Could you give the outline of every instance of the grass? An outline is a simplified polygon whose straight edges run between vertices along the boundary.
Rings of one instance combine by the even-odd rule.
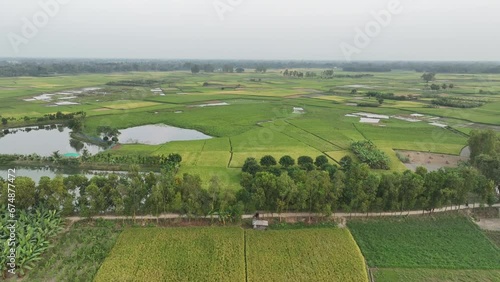
[[[456,281],[479,282],[491,282],[500,281],[500,270],[466,270],[444,269],[417,269],[395,268],[382,268],[374,270],[374,277],[377,282],[397,282],[401,281],[410,282],[419,282],[423,281],[430,282],[443,282]]]
[[[271,70],[263,75],[250,72],[240,74],[202,73],[195,75],[184,71],[166,72],[140,72],[105,74],[90,74],[71,76],[0,78],[0,112],[3,117],[38,117],[58,111],[73,112],[82,110],[87,112],[84,128],[86,134],[95,135],[98,126],[110,126],[121,129],[140,125],[160,123],[197,130],[216,138],[202,142],[193,141],[168,143],[163,145],[125,145],[110,154],[143,154],[150,155],[179,153],[184,157],[183,170],[188,171],[200,171],[204,180],[212,174],[241,167],[247,157],[260,157],[269,153],[277,158],[286,154],[296,158],[302,155],[316,156],[324,153],[338,160],[348,153],[349,144],[354,141],[369,140],[389,156],[391,170],[401,171],[406,169],[392,149],[399,149],[450,154],[458,155],[466,143],[466,136],[444,129],[429,125],[430,120],[414,123],[394,119],[382,120],[380,125],[359,124],[359,119],[344,115],[356,112],[367,112],[388,115],[407,116],[413,112],[445,118],[440,120],[465,133],[470,132],[470,123],[500,124],[497,108],[500,104],[500,95],[479,95],[480,88],[494,93],[500,91],[500,75],[459,74],[438,74],[436,83],[454,83],[455,88],[439,92],[428,92],[418,73],[397,71],[386,73],[373,73],[373,77],[322,79],[295,79],[283,77],[278,70]],[[366,98],[366,92],[371,90],[402,95],[424,96],[428,94],[447,95],[462,98],[477,98],[489,100],[484,106],[474,109],[428,108],[431,98],[425,98],[415,101],[397,101],[387,100],[378,108],[367,108],[345,105],[349,103],[374,101]],[[101,87],[104,94],[81,95],[75,99],[81,105],[49,107],[47,102],[28,102],[21,100],[45,93],[84,88],[82,87]],[[163,81],[161,87],[166,95],[160,96],[151,92],[150,86],[111,86],[106,84],[112,81],[151,79]],[[227,102],[230,106],[204,107],[197,106],[208,102]],[[303,107],[306,114],[292,114],[292,107]],[[229,172],[230,185],[237,185],[233,172]],[[352,89],[358,89],[357,95],[350,94]],[[335,74],[353,74],[337,70]],[[202,86],[207,81],[210,87]],[[312,70],[319,73],[323,70]],[[261,81],[250,81],[257,78]]]
[[[500,248],[500,231],[484,231],[486,236],[499,248]]]
[[[243,229],[236,227],[213,228],[209,227],[195,227],[193,228],[134,228],[126,229],[120,236],[115,246],[97,274],[95,281],[149,281],[245,281],[244,242]]]
[[[284,230],[269,230],[264,232],[260,231],[248,230],[246,234],[248,274],[248,281],[353,281],[360,282],[368,280],[362,255],[348,230],[333,228],[312,228],[310,229]]]
[[[370,267],[395,268],[434,268],[457,269],[500,269],[500,249],[488,240],[482,232],[471,222],[467,218],[457,215],[444,215],[433,217],[418,217],[360,220],[353,220],[348,222],[348,226],[361,249]]]
[[[54,242],[54,247],[49,249],[35,268],[25,277],[24,281],[54,281],[83,282],[92,281],[101,265],[113,247],[122,229],[116,228],[113,222],[103,221],[96,221],[90,223],[80,222],[76,223],[70,229]]]

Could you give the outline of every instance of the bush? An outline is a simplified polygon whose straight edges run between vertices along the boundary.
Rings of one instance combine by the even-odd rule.
[[[355,142],[351,144],[350,149],[354,152],[361,162],[368,164],[372,169],[384,169],[389,170],[389,160],[387,156],[381,151],[370,141],[358,141],[360,142]]]

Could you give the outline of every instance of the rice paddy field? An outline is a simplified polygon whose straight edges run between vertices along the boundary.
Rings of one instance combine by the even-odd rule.
[[[359,220],[352,220],[347,223],[377,281],[499,281],[500,275],[500,250],[490,238],[466,217],[457,215],[441,215],[431,217],[427,216],[417,217]]]
[[[495,94],[500,91],[500,75],[458,74],[437,74],[435,84],[454,84],[454,88],[437,91],[426,90],[427,84],[420,79],[420,73],[396,71],[358,78],[305,78],[299,79],[283,77],[278,69],[262,74],[248,70],[240,74],[172,72],[122,73],[100,75],[0,78],[0,115],[7,118],[40,117],[48,113],[85,111],[84,133],[90,136],[97,136],[97,127],[108,126],[120,129],[143,125],[160,123],[199,131],[214,138],[207,140],[171,142],[159,145],[127,144],[103,153],[153,155],[179,153],[183,157],[182,172],[199,172],[203,180],[207,180],[214,174],[225,180],[227,186],[238,188],[238,172],[247,157],[275,156],[290,155],[296,158],[302,155],[316,156],[324,154],[333,162],[338,162],[343,156],[351,154],[348,148],[352,141],[370,140],[390,158],[390,169],[401,171],[407,169],[396,157],[395,150],[419,151],[443,154],[458,155],[466,145],[467,135],[473,127],[489,128],[500,124],[500,117],[496,110],[500,104],[500,96]],[[486,102],[481,107],[469,109],[442,107],[431,107],[431,97],[437,96],[464,99],[478,99]],[[376,103],[376,99],[365,96],[368,91],[374,91],[419,97],[410,101],[386,100],[378,107],[356,106],[365,103]],[[368,113],[388,116],[377,123],[360,123],[360,117],[349,116],[354,113]],[[120,85],[119,81],[137,81],[152,80],[150,85]],[[413,114],[422,114],[419,122],[405,121]],[[53,95],[49,100],[39,98],[43,94]],[[293,107],[304,109],[301,113],[294,113]],[[73,104],[56,104],[61,101],[69,101]],[[446,129],[430,123],[445,124]],[[339,71],[335,74],[358,74]]]
[[[313,229],[257,231],[249,230],[246,235],[248,274],[248,281],[351,281],[356,282],[369,281],[363,258],[350,232],[346,229],[318,228],[320,229]]]
[[[203,281],[245,281],[244,233],[242,229],[237,227],[215,228],[206,227],[204,228],[196,227],[194,228],[134,228],[125,230],[120,236],[115,246],[101,267],[94,281]]]
[[[129,228],[122,232],[116,244],[100,268],[94,281],[245,281],[354,281],[359,282],[368,281],[366,269],[362,255],[348,229],[328,228],[310,228],[306,229],[262,231],[247,230],[237,227],[182,227],[180,228]]]

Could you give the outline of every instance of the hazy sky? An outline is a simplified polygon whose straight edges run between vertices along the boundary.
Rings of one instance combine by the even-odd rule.
[[[329,0],[0,0],[0,57],[80,57],[103,58],[144,58],[239,59],[343,60],[350,51],[352,60],[485,60],[500,61],[500,38],[498,29],[500,25],[500,0],[353,0],[349,1]],[[371,12],[387,11],[390,2],[400,3],[396,13],[392,13],[390,21],[377,24]],[[361,37],[355,29],[364,30],[367,26],[373,37],[356,43],[355,36]],[[40,3],[51,3],[45,10]]]

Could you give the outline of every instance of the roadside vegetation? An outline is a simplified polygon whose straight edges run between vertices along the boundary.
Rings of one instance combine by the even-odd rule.
[[[62,233],[54,240],[53,247],[49,248],[42,256],[41,259],[34,268],[30,271],[26,277],[25,281],[41,282],[55,280],[53,281],[83,282],[92,281],[101,265],[115,244],[116,240],[122,229],[122,228],[112,221],[97,220],[95,221],[86,221],[78,222],[73,225],[66,231]]]

